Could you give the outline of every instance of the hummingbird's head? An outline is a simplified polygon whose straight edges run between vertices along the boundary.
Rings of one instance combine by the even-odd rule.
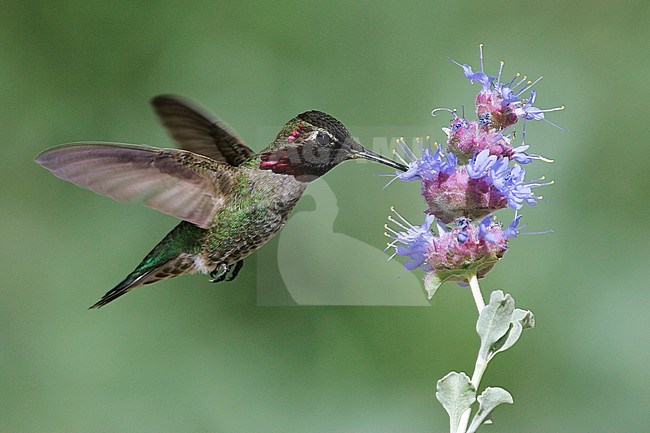
[[[363,158],[381,163],[402,171],[406,171],[407,167],[366,149],[352,137],[346,127],[334,117],[319,111],[306,111],[287,122],[276,138],[271,149],[261,154],[261,160],[259,168],[272,171],[279,174],[289,174],[302,181],[311,181],[321,176],[345,160]]]

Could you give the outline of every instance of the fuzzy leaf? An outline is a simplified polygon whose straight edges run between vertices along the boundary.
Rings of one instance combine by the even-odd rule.
[[[483,420],[483,425],[489,425],[493,424],[492,413],[488,414],[484,421]]]
[[[489,304],[480,313],[477,323],[476,328],[481,340],[481,348],[479,354],[480,358],[487,360],[493,351],[493,345],[503,338],[510,328],[512,316],[514,311],[514,299],[509,295],[498,290],[491,293]]]
[[[513,313],[513,319],[521,323],[523,329],[534,328],[535,324],[535,318],[532,312],[528,310],[515,309]]]
[[[506,403],[511,404],[513,403],[513,399],[509,392],[499,387],[487,387],[484,391],[478,398],[479,408],[472,421],[466,433],[475,433],[479,426],[484,423],[491,422],[488,417],[489,417],[491,413],[498,405]]]
[[[436,397],[448,413],[450,420],[450,432],[456,432],[461,416],[476,400],[476,390],[471,384],[469,377],[464,373],[451,372],[437,382],[437,388]]]
[[[518,340],[524,328],[525,329],[534,327],[535,321],[533,313],[527,310],[515,309],[512,315],[511,320],[510,328],[506,336],[492,346],[491,357],[495,354],[506,350],[514,345]]]
[[[464,272],[459,273],[459,270],[453,270],[451,271],[446,271],[430,272],[425,276],[424,281],[424,287],[427,298],[431,300],[437,291],[440,286],[445,282],[452,281],[463,281],[468,278]]]
[[[428,300],[431,300],[443,282],[436,274],[435,272],[430,272],[425,276],[424,281],[424,289]]]

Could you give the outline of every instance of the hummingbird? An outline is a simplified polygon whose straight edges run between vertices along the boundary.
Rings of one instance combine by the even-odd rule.
[[[199,272],[209,275],[213,283],[233,280],[242,268],[244,259],[262,246],[284,226],[291,211],[301,197],[308,184],[344,161],[361,158],[381,163],[398,170],[405,171],[405,166],[366,149],[351,136],[347,128],[335,118],[321,111],[306,111],[289,120],[279,132],[273,142],[259,153],[255,153],[223,122],[197,104],[183,97],[172,95],[161,95],[151,99],[151,106],[179,148],[159,148],[143,145],[102,142],[77,142],[53,147],[39,154],[34,161],[56,176],[79,186],[122,202],[137,202],[181,220],[123,280],[92,305],[91,309],[102,307],[135,288],[173,277]]]

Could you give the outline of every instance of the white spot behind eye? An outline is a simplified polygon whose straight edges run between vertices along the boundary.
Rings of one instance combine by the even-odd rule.
[[[322,129],[318,129],[316,130],[310,134],[309,138],[310,140],[318,142],[317,138],[319,134],[323,134],[327,136],[329,139],[329,143],[330,145],[334,143],[338,142],[336,138],[326,130]]]
[[[320,133],[325,134],[332,139],[334,138],[327,130],[321,129],[316,129],[310,134],[309,138],[314,139],[315,139],[318,134]]]

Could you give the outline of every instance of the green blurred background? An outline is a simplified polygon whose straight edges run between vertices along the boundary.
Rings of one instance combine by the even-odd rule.
[[[147,104],[158,93],[181,93],[195,98],[228,121],[256,151],[268,143],[286,120],[302,110],[317,108],[336,115],[364,140],[422,132],[440,140],[447,119],[428,116],[438,106],[471,107],[474,91],[446,56],[477,66],[478,43],[486,43],[486,64],[493,70],[503,58],[508,73],[544,74],[537,102],[542,108],[566,104],[567,110],[548,117],[570,130],[568,134],[541,122],[528,125],[528,139],[536,151],[556,160],[555,164],[535,164],[531,171],[557,181],[542,193],[551,201],[524,213],[530,231],[553,229],[552,235],[522,237],[483,283],[484,291],[504,289],[537,315],[538,327],[490,365],[482,385],[503,386],[513,394],[516,405],[498,408],[492,432],[639,432],[650,425],[649,263],[648,84],[649,2],[609,2],[258,2],[3,2],[0,17],[0,102],[2,206],[0,284],[0,431],[182,432],[444,432],[448,418],[434,398],[436,380],[452,369],[471,372],[479,339],[473,330],[476,312],[468,290],[445,285],[430,307],[258,307],[257,283],[282,284],[272,272],[262,274],[258,261],[251,259],[235,282],[214,286],[203,276],[183,277],[140,289],[97,312],[85,309],[128,272],[177,221],[143,207],[123,205],[60,181],[31,161],[38,152],[56,144],[87,139],[170,145]],[[324,212],[317,199],[305,199],[287,229],[300,217],[310,230],[303,232],[303,260],[315,268],[346,251],[322,247],[330,236],[344,235],[381,249],[383,226],[390,204],[417,222],[423,205],[415,184],[396,184],[383,191],[382,166],[348,162],[326,176],[339,210]],[[415,278],[385,279],[401,271],[370,246],[342,271],[331,275],[348,290],[377,286],[412,292]],[[257,255],[273,262],[277,240]],[[331,281],[313,278],[313,290],[328,290]],[[309,282],[309,269],[299,275]]]

